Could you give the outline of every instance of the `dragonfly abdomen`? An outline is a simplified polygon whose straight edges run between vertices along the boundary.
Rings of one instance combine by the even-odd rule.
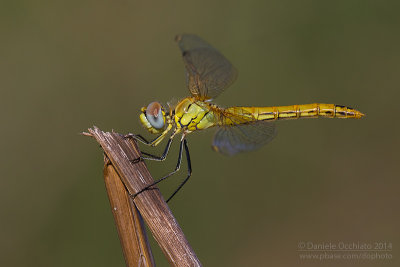
[[[310,118],[322,117],[337,118],[360,118],[365,115],[352,108],[347,107],[333,104],[328,104],[317,103],[313,104],[296,105],[286,106],[262,107],[232,107],[227,110],[236,113],[241,113],[245,116],[251,115],[255,120],[278,120],[287,119]]]

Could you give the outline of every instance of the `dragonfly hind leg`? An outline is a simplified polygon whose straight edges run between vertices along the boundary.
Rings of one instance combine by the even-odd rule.
[[[184,141],[184,145],[185,151],[188,167],[188,173],[186,178],[185,179],[174,192],[167,200],[166,202],[169,202],[177,193],[184,185],[189,179],[191,176],[192,172],[190,156],[189,151],[187,144],[187,142],[185,138]]]
[[[174,195],[180,190],[190,177],[192,172],[191,165],[190,157],[186,139],[183,139],[180,144],[179,154],[178,157],[178,161],[175,169],[171,172],[165,176],[157,180],[153,183],[147,186],[132,196],[134,198],[141,193],[147,190],[152,189],[151,187],[157,184],[171,176],[180,170],[180,168],[182,161],[183,148],[185,149],[186,159],[187,157],[188,169],[188,174],[184,181],[181,184],[175,191],[167,200],[167,202],[171,200]],[[169,150],[170,145],[170,141],[167,145],[166,151]],[[159,157],[160,158],[163,156]]]

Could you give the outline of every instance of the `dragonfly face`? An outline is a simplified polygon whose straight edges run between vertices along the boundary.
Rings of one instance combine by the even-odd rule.
[[[164,109],[160,103],[158,102],[153,102],[148,105],[148,106],[141,109],[142,113],[140,115],[140,120],[143,126],[149,131],[154,134],[162,133],[165,129],[166,119],[166,114]]]
[[[238,72],[229,61],[217,50],[198,36],[189,34],[178,35],[176,39],[181,51],[186,71],[187,86],[191,96],[184,98],[173,108],[166,112],[159,102],[153,102],[143,108],[140,117],[140,121],[149,132],[160,135],[152,141],[148,141],[139,135],[128,135],[148,145],[157,146],[172,128],[172,133],[162,156],[158,157],[142,152],[144,159],[164,160],[169,150],[172,140],[177,133],[182,133],[178,163],[176,169],[171,173],[145,188],[141,192],[176,172],[180,167],[183,151],[185,151],[188,163],[188,176],[181,185],[169,199],[180,189],[190,176],[191,172],[190,158],[186,138],[189,133],[215,126],[218,128],[213,140],[212,147],[215,151],[227,155],[234,155],[240,152],[245,152],[257,149],[271,141],[276,134],[274,121],[286,119],[313,118],[321,117],[336,118],[360,118],[365,115],[354,109],[340,105],[319,103],[300,105],[264,107],[237,107],[221,108],[209,102],[218,96],[235,81]]]

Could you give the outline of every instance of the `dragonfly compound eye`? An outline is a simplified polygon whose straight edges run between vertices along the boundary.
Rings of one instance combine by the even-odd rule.
[[[158,102],[153,102],[149,104],[146,110],[146,117],[151,126],[157,129],[159,129],[163,128],[165,123],[164,119],[164,115],[161,104]]]

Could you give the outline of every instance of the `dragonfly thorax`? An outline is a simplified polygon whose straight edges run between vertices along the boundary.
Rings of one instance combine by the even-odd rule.
[[[182,128],[188,131],[191,131],[205,129],[211,127],[215,125],[215,121],[214,114],[210,108],[210,104],[203,102],[196,101],[194,97],[188,97],[179,102],[175,109],[174,119],[177,129]]]

